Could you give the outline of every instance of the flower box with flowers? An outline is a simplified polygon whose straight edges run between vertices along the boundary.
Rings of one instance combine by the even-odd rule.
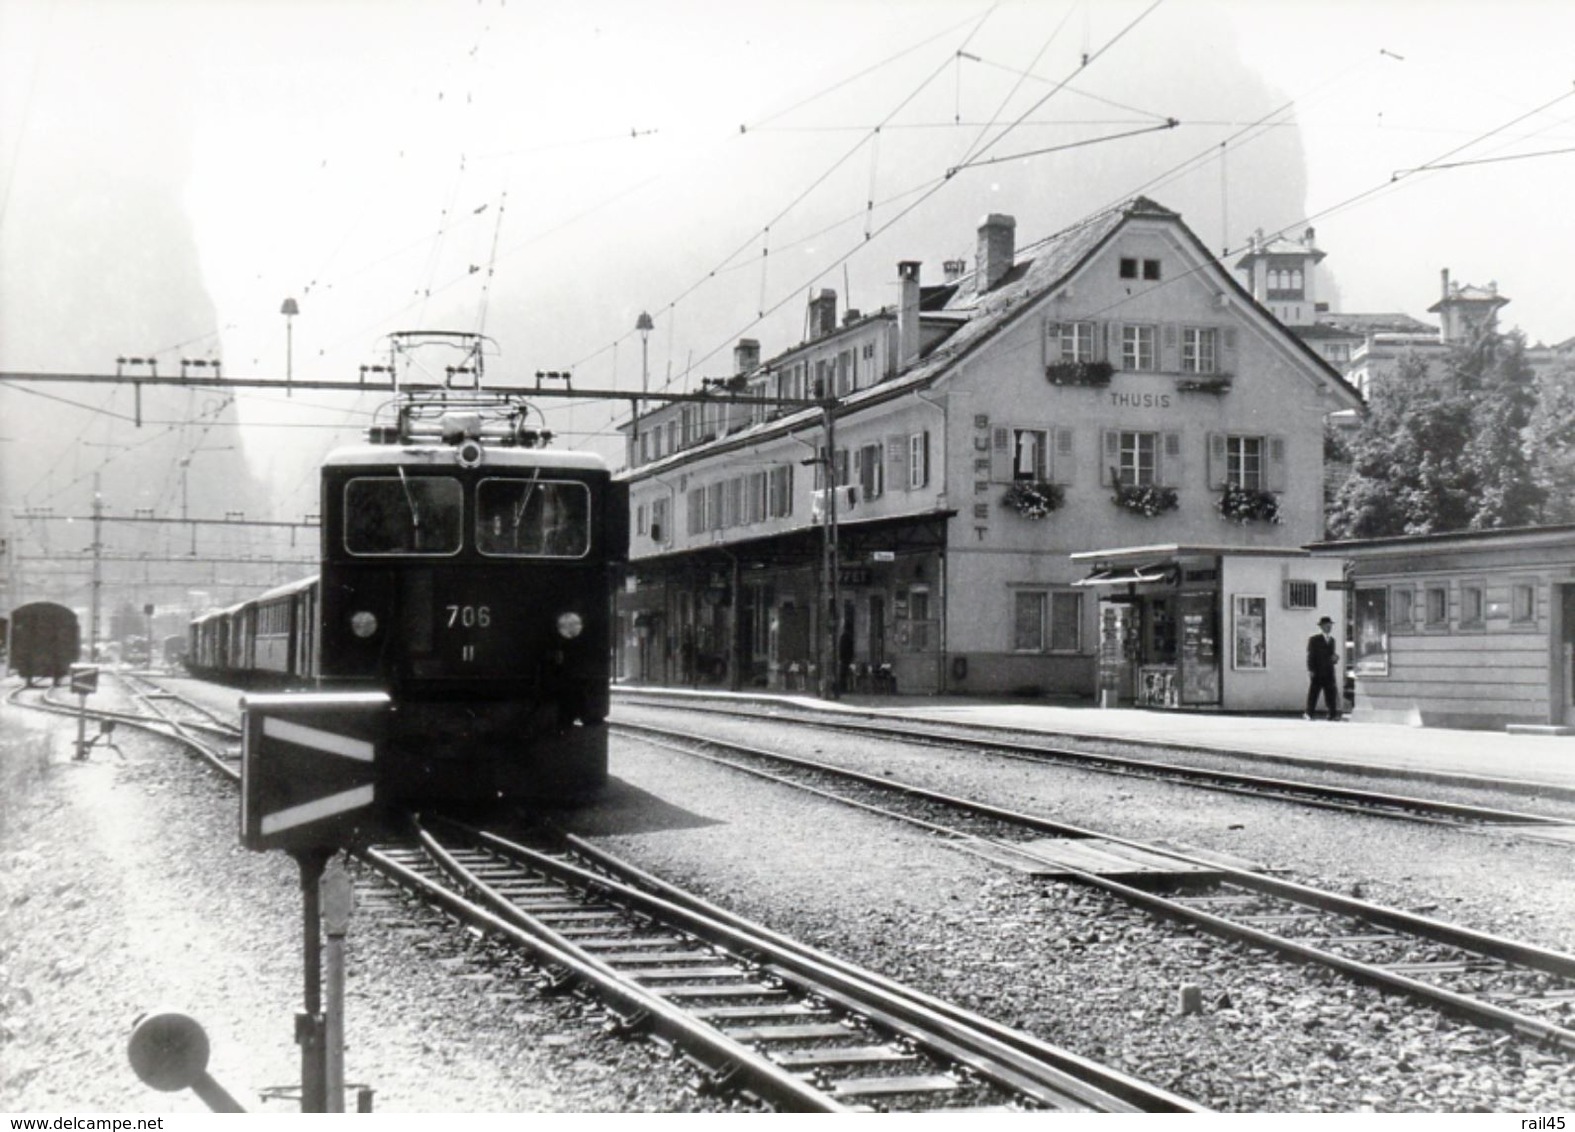
[[[1241,524],[1253,522],[1281,523],[1279,498],[1275,493],[1251,488],[1247,488],[1227,483],[1222,486],[1216,506],[1221,516],[1229,521]]]
[[[1045,481],[1023,481],[1014,482],[1000,499],[1003,505],[1012,509],[1021,516],[1028,519],[1044,519],[1064,503],[1064,491],[1062,486]]]
[[[1046,378],[1051,384],[1101,387],[1109,385],[1114,371],[1112,364],[1105,361],[1062,361],[1048,364],[1046,368]]]
[[[1118,474],[1112,468],[1112,480],[1115,485],[1112,500],[1117,506],[1144,517],[1155,517],[1176,508],[1179,502],[1178,494],[1174,489],[1157,485],[1127,485],[1120,482]]]
[[[1229,391],[1232,385],[1232,377],[1227,374],[1217,374],[1210,376],[1201,376],[1179,379],[1176,387],[1179,392],[1192,392],[1216,394],[1222,394]]]

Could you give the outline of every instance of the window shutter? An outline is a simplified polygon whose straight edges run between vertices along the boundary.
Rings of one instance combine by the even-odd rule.
[[[990,458],[990,480],[998,483],[1011,482],[1014,474],[1012,436],[1010,428],[998,426],[992,430],[992,444]]]
[[[1121,368],[1122,351],[1121,346],[1121,323],[1112,321],[1105,324],[1106,360],[1110,361],[1117,369]]]
[[[1056,428],[1053,432],[1054,453],[1051,465],[1053,483],[1068,485],[1074,482],[1075,470],[1075,453],[1072,428]]]
[[[1045,325],[1044,357],[1046,365],[1054,364],[1062,360],[1060,341],[1060,324],[1049,320]]]
[[[1280,436],[1272,436],[1267,439],[1268,456],[1267,489],[1276,492],[1283,492],[1286,488],[1286,455],[1284,438]]]
[[[1225,483],[1227,472],[1226,435],[1210,432],[1207,438],[1207,466],[1206,470],[1207,484],[1210,488],[1219,488]]]
[[[1091,360],[1106,361],[1110,358],[1106,338],[1108,327],[1098,322],[1089,322],[1089,346],[1091,354]]]
[[[1100,471],[1100,484],[1109,486],[1115,482],[1120,454],[1120,435],[1117,430],[1102,430],[1102,450],[1103,454]]]
[[[1180,432],[1164,432],[1162,436],[1162,453],[1158,461],[1157,476],[1158,482],[1165,486],[1178,486],[1181,482],[1183,466]]]
[[[1174,324],[1164,324],[1162,328],[1162,335],[1163,345],[1168,348],[1175,348],[1178,344],[1178,327]]]

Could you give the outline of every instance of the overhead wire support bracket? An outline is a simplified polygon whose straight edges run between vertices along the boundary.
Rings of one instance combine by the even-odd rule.
[[[150,377],[157,378],[157,360],[155,356],[141,357],[116,356],[116,378],[125,376],[124,366],[147,366]],[[134,392],[134,427],[140,428],[142,424],[141,382],[133,374],[131,378]],[[181,377],[185,377],[184,362]]]
[[[1002,156],[972,160],[948,168],[945,175],[948,179],[961,170],[997,164],[1029,157],[1079,148],[1110,141],[1119,140],[1153,132],[1175,128],[1181,124],[1178,119],[1172,117],[1166,119],[1163,123],[1099,137]]]

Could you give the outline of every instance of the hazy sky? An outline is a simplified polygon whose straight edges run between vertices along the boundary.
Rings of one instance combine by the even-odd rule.
[[[226,373],[278,377],[286,370],[285,297],[298,301],[289,363],[296,376],[352,380],[391,329],[480,329],[498,340],[490,374],[510,384],[539,369],[573,369],[581,385],[639,387],[638,313],[650,311],[652,386],[725,374],[738,336],[759,338],[768,357],[800,339],[807,293],[829,286],[862,310],[892,302],[897,259],[920,259],[935,280],[945,258],[973,258],[973,226],[989,211],[1016,215],[1020,246],[1138,190],[1178,210],[1212,249],[1239,248],[1252,230],[1315,228],[1336,309],[1427,314],[1446,266],[1458,282],[1496,283],[1511,300],[1502,320],[1550,343],[1575,335],[1565,279],[1575,240],[1562,208],[1575,150],[1575,5],[1564,3],[1330,2],[844,0],[530,3],[510,0],[0,0],[0,369],[108,370],[117,352],[223,358]],[[321,451],[354,437],[368,407],[333,395],[240,401],[248,457],[300,511]],[[607,409],[555,410],[557,427],[609,452]],[[1002,161],[946,172],[970,155]]]

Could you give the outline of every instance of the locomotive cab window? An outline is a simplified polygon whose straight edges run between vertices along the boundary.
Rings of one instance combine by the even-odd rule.
[[[454,555],[460,550],[462,538],[463,491],[459,480],[449,477],[397,475],[353,478],[345,485],[344,531],[346,551],[354,555]]]
[[[577,482],[491,478],[480,481],[477,491],[477,549],[486,555],[578,558],[587,555],[590,545],[590,503],[587,485]]]

